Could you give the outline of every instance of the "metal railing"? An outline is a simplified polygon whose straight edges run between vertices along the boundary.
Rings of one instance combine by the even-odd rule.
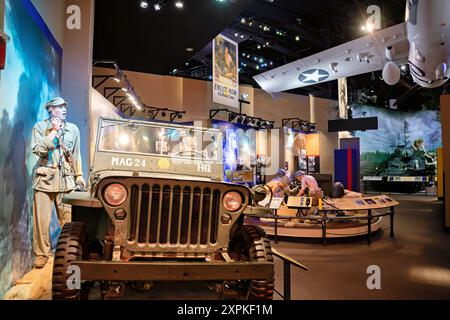
[[[273,290],[284,300],[291,300],[291,265],[295,267],[304,271],[310,270],[304,265],[290,257],[280,252],[273,248],[272,249],[272,254],[283,261],[283,295],[275,289]]]
[[[278,243],[278,220],[281,219],[286,220],[290,220],[307,219],[316,221],[321,224],[322,230],[322,241],[325,246],[326,244],[327,236],[327,227],[328,221],[335,220],[367,220],[367,240],[368,244],[371,244],[372,225],[372,220],[379,217],[386,216],[390,215],[390,238],[393,239],[394,237],[394,216],[395,214],[394,207],[390,207],[387,212],[380,212],[373,214],[371,209],[363,209],[368,211],[368,214],[363,216],[362,215],[354,216],[329,216],[327,212],[340,211],[345,211],[340,209],[322,210],[323,215],[308,215],[304,216],[300,214],[301,209],[297,210],[299,211],[296,216],[290,216],[278,215],[276,210],[274,215],[266,214],[246,214],[247,217],[271,219],[275,220],[274,233],[274,239],[275,243]],[[359,211],[357,210],[351,210],[354,211]]]

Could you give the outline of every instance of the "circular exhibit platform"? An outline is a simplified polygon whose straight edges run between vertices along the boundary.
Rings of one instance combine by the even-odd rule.
[[[310,219],[298,218],[294,218],[290,219],[279,219],[277,227],[277,236],[304,238],[323,238],[324,229],[321,223]],[[348,220],[344,219],[334,220],[327,220],[326,227],[326,238],[344,238],[360,236],[368,234],[368,230],[367,219],[355,220],[356,219]],[[275,236],[275,220],[268,218],[246,217],[246,223],[260,226],[265,230],[268,235]],[[372,234],[381,228],[382,217],[376,217],[372,219],[371,228]]]

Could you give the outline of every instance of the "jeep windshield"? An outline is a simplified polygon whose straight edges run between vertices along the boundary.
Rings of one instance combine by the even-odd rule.
[[[186,126],[175,125],[162,123],[148,123],[141,121],[119,120],[103,120],[100,127],[98,139],[98,151],[131,154],[136,154],[191,159],[207,161],[219,161],[220,133],[215,130],[202,129]]]

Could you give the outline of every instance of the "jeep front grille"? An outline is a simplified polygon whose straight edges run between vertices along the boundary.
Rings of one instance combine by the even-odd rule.
[[[198,187],[182,184],[176,185],[154,184],[132,184],[130,194],[130,216],[128,228],[128,240],[133,243],[144,244],[171,245],[214,245],[217,241],[221,195],[221,191],[207,186]]]

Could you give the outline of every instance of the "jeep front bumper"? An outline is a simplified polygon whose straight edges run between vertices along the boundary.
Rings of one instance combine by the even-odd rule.
[[[273,277],[274,267],[273,263],[265,262],[244,262],[220,263],[198,262],[194,263],[184,262],[122,262],[98,261],[75,261],[71,263],[81,268],[81,280],[90,281],[98,280],[103,281],[197,281],[230,280],[252,280],[265,279]]]

